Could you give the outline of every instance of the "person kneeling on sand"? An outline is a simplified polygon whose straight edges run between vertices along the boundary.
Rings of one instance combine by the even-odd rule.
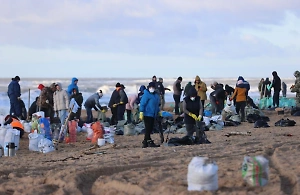
[[[159,109],[160,102],[160,98],[156,91],[155,92],[155,87],[156,87],[154,82],[150,82],[147,89],[144,90],[144,94],[142,97],[140,104],[140,120],[144,120],[145,128],[145,132],[144,139],[142,143],[143,144],[142,148],[151,147],[158,147],[161,145],[156,145],[152,139],[151,139],[150,135],[154,127],[155,120],[158,115],[162,116],[161,115],[160,108]]]
[[[196,127],[196,123],[198,123],[199,124],[202,118],[203,108],[201,101],[201,99],[197,94],[197,92],[195,88],[191,88],[187,95],[183,100],[183,104],[184,120],[187,132],[187,136],[192,137],[195,131],[196,131],[196,136],[199,141],[199,143],[207,143],[205,134],[203,130],[198,127],[198,124]]]

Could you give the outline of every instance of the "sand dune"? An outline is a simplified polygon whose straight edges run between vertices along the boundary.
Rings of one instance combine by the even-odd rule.
[[[45,154],[29,151],[27,135],[20,140],[21,146],[15,157],[4,157],[0,158],[2,165],[0,169],[0,194],[33,194],[37,195],[41,194],[70,195],[106,194],[110,195],[119,194],[179,194],[183,195],[190,194],[296,194],[300,192],[298,181],[300,174],[299,161],[300,133],[299,128],[300,118],[293,117],[288,114],[278,116],[275,112],[267,111],[266,114],[270,117],[269,128],[254,128],[253,124],[245,123],[237,127],[227,127],[220,131],[207,131],[207,135],[212,144],[202,145],[150,148],[141,149],[142,135],[134,136],[115,136],[115,145],[106,144],[102,147],[89,150],[91,143],[87,141],[84,133],[78,133],[78,141],[74,144],[60,143],[57,151]],[[215,192],[187,192],[187,167],[193,156],[206,156],[216,161],[219,168],[219,190]],[[268,184],[263,187],[251,187],[243,181],[241,171],[242,162],[245,155],[252,156],[263,155],[270,161],[270,175]],[[274,123],[283,117],[293,119],[297,122],[296,127],[275,127]],[[232,131],[252,131],[252,136],[245,136],[239,135],[226,137],[225,134]],[[154,133],[153,139],[158,141],[160,136]],[[184,135],[170,134],[170,137],[180,137]]]

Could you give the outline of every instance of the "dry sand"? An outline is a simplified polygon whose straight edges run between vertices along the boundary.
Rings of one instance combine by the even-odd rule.
[[[221,131],[207,131],[207,135],[212,144],[202,145],[150,148],[141,149],[143,135],[133,136],[115,136],[115,147],[108,144],[100,148],[89,150],[90,144],[84,133],[78,133],[78,141],[74,144],[60,144],[57,151],[45,154],[29,151],[27,134],[20,140],[21,145],[16,157],[0,157],[1,162],[0,175],[0,194],[10,194],[19,195],[31,194],[38,195],[53,194],[57,195],[102,194],[114,195],[119,194],[179,194],[183,195],[190,194],[265,194],[274,194],[278,195],[285,194],[300,194],[298,180],[300,173],[299,165],[300,161],[300,132],[299,128],[300,118],[293,117],[288,114],[278,116],[275,112],[265,111],[271,120],[269,124],[270,128],[253,129],[253,124],[245,123],[237,127],[226,127]],[[194,156],[206,156],[215,160],[219,168],[219,190],[215,192],[187,192],[187,172],[188,164]],[[251,156],[264,155],[270,162],[270,175],[268,184],[263,187],[251,187],[242,180],[241,167],[245,155]],[[296,127],[275,127],[274,123],[283,117],[293,119],[297,122]],[[251,131],[253,136],[245,136],[239,135],[228,137],[223,135],[232,131]],[[156,141],[160,140],[157,133],[151,136]],[[171,134],[170,137],[180,137],[184,135]],[[293,136],[285,136],[289,133]]]

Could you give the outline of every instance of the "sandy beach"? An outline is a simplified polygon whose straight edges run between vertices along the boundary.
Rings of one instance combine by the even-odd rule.
[[[20,141],[20,147],[15,157],[4,157],[0,158],[2,165],[0,169],[0,194],[15,195],[33,194],[38,195],[52,194],[59,195],[73,195],[106,194],[110,195],[121,194],[172,194],[225,194],[298,194],[300,190],[298,180],[300,173],[300,169],[298,165],[300,161],[299,155],[300,133],[299,128],[300,118],[294,117],[287,113],[279,115],[274,111],[263,111],[266,115],[270,117],[269,128],[254,128],[253,123],[244,123],[236,127],[226,127],[220,131],[206,131],[207,135],[212,144],[170,147],[164,146],[157,148],[140,148],[143,135],[131,136],[115,136],[115,145],[107,144],[99,148],[89,149],[92,143],[86,140],[86,133],[78,133],[78,141],[73,144],[60,143],[57,151],[45,154],[29,151],[27,133]],[[187,169],[189,163],[194,156],[202,156],[209,157],[217,163],[219,169],[218,174],[219,189],[215,192],[187,192]],[[263,187],[251,187],[243,181],[241,169],[244,156],[255,156],[262,155],[269,160],[269,180],[267,185]],[[275,127],[274,123],[284,117],[295,120],[297,124],[293,127]],[[233,131],[251,131],[251,136],[237,135],[228,137],[224,135]],[[157,142],[159,141],[159,134],[153,134],[152,138]],[[170,134],[170,138],[184,136],[179,134]]]

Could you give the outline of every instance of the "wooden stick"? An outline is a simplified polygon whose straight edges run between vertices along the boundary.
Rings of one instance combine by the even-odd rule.
[[[30,89],[29,87],[28,94],[28,106],[27,115],[27,119],[25,120],[29,121],[30,119],[29,113],[30,103]]]

